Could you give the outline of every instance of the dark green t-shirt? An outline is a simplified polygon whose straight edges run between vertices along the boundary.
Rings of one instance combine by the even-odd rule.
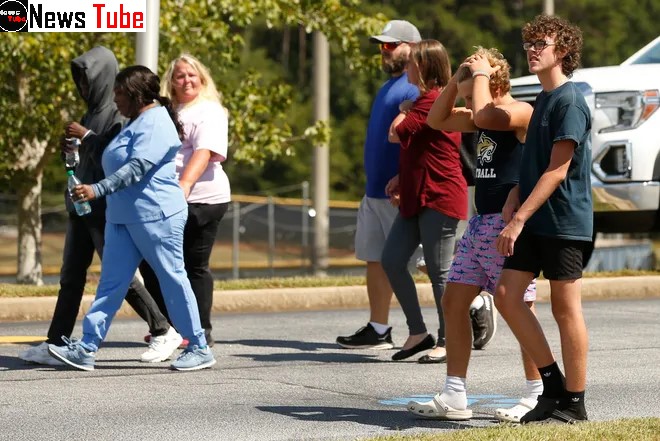
[[[591,117],[589,109],[583,96],[575,85],[570,81],[549,92],[542,91],[537,97],[535,107],[531,118],[521,161],[520,186],[520,201],[524,202],[548,167],[554,142],[570,139],[576,143],[573,155],[566,178],[549,198],[527,222],[525,227],[533,234],[573,240],[591,241],[593,232],[593,213],[590,174],[591,154]]]

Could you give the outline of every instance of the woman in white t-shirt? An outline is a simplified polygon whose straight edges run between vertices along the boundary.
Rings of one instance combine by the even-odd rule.
[[[207,68],[196,58],[188,54],[184,54],[171,62],[162,80],[161,94],[171,99],[185,130],[181,148],[176,157],[176,169],[179,181],[187,200],[189,212],[184,234],[184,257],[186,270],[198,303],[201,323],[205,331],[207,342],[211,346],[215,343],[211,335],[211,314],[213,294],[213,279],[209,267],[209,260],[220,222],[227,210],[230,199],[230,184],[221,164],[227,159],[228,141],[228,113],[221,103],[221,98]],[[166,310],[157,278],[147,265],[142,265],[140,269],[145,281],[145,285],[164,313]]]

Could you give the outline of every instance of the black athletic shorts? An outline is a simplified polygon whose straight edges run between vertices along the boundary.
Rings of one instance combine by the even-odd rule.
[[[522,232],[516,241],[514,247],[514,254],[506,258],[504,264],[504,269],[510,269],[533,273],[536,278],[542,273],[547,280],[573,280],[582,278],[583,262],[585,255],[593,246],[591,242],[575,240],[570,240],[538,235],[528,232],[524,227]]]

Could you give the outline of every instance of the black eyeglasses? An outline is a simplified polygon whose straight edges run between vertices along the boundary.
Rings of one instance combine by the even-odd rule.
[[[522,46],[525,51],[528,51],[533,48],[535,51],[539,51],[539,52],[546,48],[546,47],[555,45],[554,43],[550,43],[550,44],[543,40],[536,40],[538,41],[530,42],[524,42]]]

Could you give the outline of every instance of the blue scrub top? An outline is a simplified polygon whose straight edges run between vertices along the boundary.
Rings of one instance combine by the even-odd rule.
[[[146,110],[125,126],[106,148],[102,157],[102,166],[106,176],[111,175],[133,158],[140,158],[148,161],[155,166],[138,182],[107,196],[106,220],[111,223],[120,224],[142,223],[166,218],[188,207],[183,192],[179,185],[176,175],[174,158],[181,145],[175,126],[165,108],[160,106]]]

